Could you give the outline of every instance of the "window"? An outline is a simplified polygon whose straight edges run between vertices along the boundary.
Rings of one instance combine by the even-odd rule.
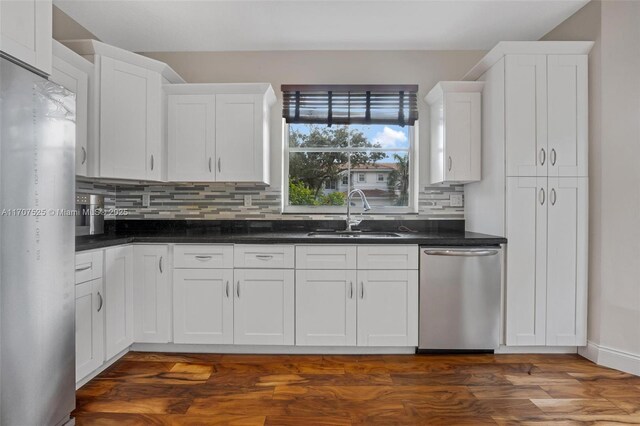
[[[360,114],[349,110],[348,99],[346,105],[330,94],[328,102],[324,103],[324,93],[317,93],[316,103],[296,104],[283,85],[284,97],[283,116],[287,122],[285,134],[284,166],[286,179],[284,191],[284,211],[294,213],[344,213],[348,191],[357,187],[364,192],[372,208],[371,213],[405,213],[416,212],[417,178],[415,159],[414,125],[418,109],[408,101],[399,100],[400,108],[388,110],[396,98],[408,95],[389,94],[381,108],[386,108],[382,116],[379,110],[372,108],[376,104],[370,99],[364,101],[365,109],[371,107],[371,111]],[[353,122],[348,121],[349,117],[361,117]],[[372,121],[368,123],[361,123],[359,119]],[[338,107],[346,110],[339,113]],[[362,211],[357,206],[355,212]],[[305,96],[298,95],[299,100]],[[301,89],[305,86],[295,86]]]

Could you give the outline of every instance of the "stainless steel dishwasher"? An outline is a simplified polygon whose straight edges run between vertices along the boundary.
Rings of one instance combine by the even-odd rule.
[[[491,351],[499,347],[501,295],[501,247],[438,248],[420,247],[420,297],[419,352],[442,351]]]

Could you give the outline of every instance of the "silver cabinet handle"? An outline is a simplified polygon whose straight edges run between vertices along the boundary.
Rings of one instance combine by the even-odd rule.
[[[450,155],[448,158],[448,171],[451,171],[452,169],[452,158]]]
[[[362,280],[361,285],[361,297],[359,298],[364,299],[364,283]]]
[[[255,256],[257,257],[255,258],[266,261],[267,260],[271,260],[273,257],[273,255],[261,255],[259,254]]]
[[[160,273],[163,273],[163,257],[162,255],[159,259],[159,269]]]
[[[425,250],[424,253],[428,255],[443,256],[462,256],[466,257],[485,256],[490,256],[498,254],[498,250],[486,250],[482,249],[478,250],[472,250]]]
[[[195,258],[199,260],[208,260],[212,258],[212,256],[210,255],[196,255]]]
[[[554,188],[552,188],[550,195],[550,201],[552,205],[555,205],[556,203],[557,195],[556,197],[556,192]]]
[[[221,172],[221,157],[219,157],[218,160],[218,172]]]
[[[92,268],[92,263],[90,263],[86,266],[85,266],[78,268],[75,269],[76,272],[84,271]]]
[[[545,199],[545,193],[544,188],[540,188],[539,195],[540,204],[543,205],[544,205]]]
[[[352,299],[353,299],[353,281],[350,281],[350,294],[349,298]]]
[[[237,281],[236,292],[238,299],[240,298],[240,280]]]
[[[229,281],[226,281],[226,297],[229,298]]]
[[[85,163],[87,159],[87,152],[85,148],[86,147],[81,147],[82,152],[83,156],[83,158],[81,162],[81,164],[85,164]]]
[[[153,170],[154,168],[154,158],[153,153],[150,158],[150,169]]]
[[[209,172],[212,172],[212,159],[213,158],[209,157],[208,164]]]
[[[100,312],[103,306],[103,298],[100,292],[98,290],[97,294],[99,298],[99,306],[97,310],[97,312]]]
[[[552,149],[550,153],[550,157],[551,165],[555,165],[556,163],[556,156],[557,158],[556,150],[554,149]]]
[[[539,156],[540,164],[543,165],[545,164],[546,158],[546,152],[544,148],[541,148]]]

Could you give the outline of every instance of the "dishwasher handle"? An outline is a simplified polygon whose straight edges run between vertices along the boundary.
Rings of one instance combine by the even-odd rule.
[[[483,249],[457,250],[448,250],[426,250],[423,252],[427,255],[440,256],[456,256],[467,257],[488,256],[492,256],[498,254],[499,250]]]

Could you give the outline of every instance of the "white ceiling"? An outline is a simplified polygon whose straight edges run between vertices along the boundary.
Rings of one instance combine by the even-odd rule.
[[[396,50],[489,50],[499,41],[536,40],[586,4],[588,0],[391,0],[382,1],[360,0],[204,0],[197,1],[181,0],[167,1],[143,0],[53,0],[57,6],[105,42],[133,51],[219,51],[264,50]]]

